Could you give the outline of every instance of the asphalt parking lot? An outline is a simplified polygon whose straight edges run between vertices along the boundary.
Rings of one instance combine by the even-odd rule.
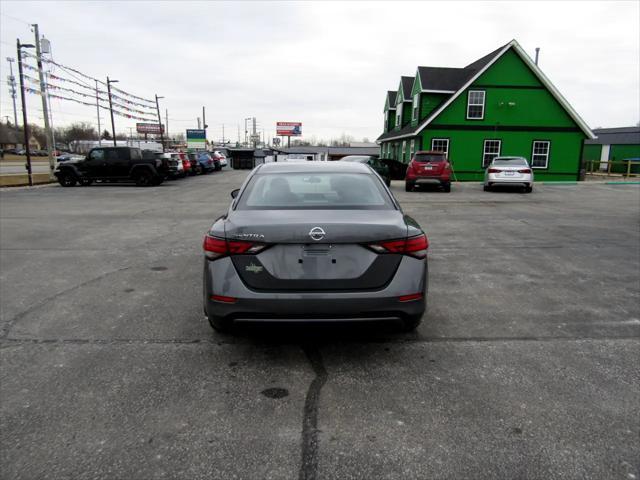
[[[429,308],[417,333],[399,334],[394,325],[294,326],[247,326],[232,336],[214,334],[203,316],[201,299],[202,235],[215,218],[225,211],[231,190],[238,187],[247,171],[225,171],[147,188],[108,185],[70,188],[51,186],[0,191],[0,276],[1,312],[0,416],[1,478],[47,478],[138,479],[165,478],[316,478],[320,479],[429,478],[615,478],[640,479],[640,185],[539,185],[530,196],[514,192],[485,193],[479,184],[454,185],[450,195],[435,191],[406,193],[402,181],[391,187],[407,213],[419,221],[431,239]]]

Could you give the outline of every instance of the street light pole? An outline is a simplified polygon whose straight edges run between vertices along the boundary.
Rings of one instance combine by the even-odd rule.
[[[99,102],[98,85],[98,81],[96,78],[95,82],[96,88],[96,107],[97,111],[98,133],[99,133],[98,138],[99,146],[101,147],[102,146],[101,141],[102,134],[101,130],[100,117],[100,107]]]
[[[33,186],[32,169],[29,143],[29,139],[27,115],[27,111],[24,87],[24,79],[22,63],[22,48],[34,48],[34,45],[26,44],[21,44],[19,39],[17,39],[17,50],[20,86],[23,117],[23,124],[25,147],[27,162],[26,166],[28,174],[28,182],[29,186]]]
[[[159,106],[159,99],[163,99],[165,97],[159,97],[156,93],[155,97],[157,112],[161,141],[163,154],[165,151],[165,145],[163,132],[161,116]]]
[[[107,77],[107,81],[108,93],[110,112],[112,128],[113,140],[114,147],[117,146],[114,119],[111,90],[110,84],[118,82],[118,80],[110,80],[108,76]]]

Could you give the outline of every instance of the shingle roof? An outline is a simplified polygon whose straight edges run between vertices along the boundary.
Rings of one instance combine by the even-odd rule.
[[[397,91],[389,91],[387,92],[389,103],[389,107],[390,109],[393,108],[395,109],[396,98],[397,96]]]
[[[476,71],[480,70],[484,67],[495,57],[509,44],[505,44],[488,54],[473,62],[465,67],[465,69],[475,70]]]
[[[403,93],[404,97],[404,101],[411,101],[411,92],[415,78],[415,77],[402,76],[401,79]]]
[[[475,70],[459,68],[435,67],[425,67],[419,66],[418,70],[421,85],[423,90],[436,90],[457,91],[473,74]]]
[[[415,126],[408,125],[399,130],[395,130],[395,129],[388,132],[384,133],[377,138],[377,141],[384,140],[388,138],[391,138],[403,135],[412,133],[416,128]]]
[[[598,138],[590,139],[585,141],[586,144],[603,144],[607,145],[620,144],[636,144],[640,145],[640,127],[621,127],[617,128],[610,128],[594,129],[593,132]]]

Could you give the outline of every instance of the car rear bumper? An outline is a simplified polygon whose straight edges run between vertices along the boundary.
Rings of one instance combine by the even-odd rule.
[[[204,296],[205,308],[210,315],[231,320],[328,321],[375,320],[404,318],[408,316],[420,315],[425,311],[426,303],[428,267],[427,261],[404,257],[392,279],[383,289],[360,291],[347,290],[341,291],[271,292],[251,290],[242,282],[229,258],[212,261],[204,260]],[[421,299],[400,302],[400,296],[421,293]],[[214,295],[236,299],[234,303],[227,303],[211,299]],[[326,286],[330,288],[331,283],[329,279]]]
[[[528,174],[524,174],[511,176],[506,176],[498,174],[488,174],[485,181],[485,185],[498,185],[502,184],[509,185],[533,185],[533,179],[532,175]]]

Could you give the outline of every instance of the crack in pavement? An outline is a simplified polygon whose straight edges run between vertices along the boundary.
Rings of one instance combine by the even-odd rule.
[[[71,287],[70,287],[40,301],[15,315],[11,320],[7,321],[0,332],[0,339],[5,339],[9,334],[14,325],[20,320],[30,313],[42,307],[48,303],[63,295],[67,294],[85,286],[101,280],[113,274],[127,270],[132,267],[123,267],[116,270],[110,271]]]
[[[321,390],[327,379],[328,374],[322,360],[321,355],[316,345],[304,345],[302,348],[310,363],[316,376],[311,383],[307,392],[304,408],[302,435],[302,443],[301,464],[299,474],[299,480],[315,480],[317,477],[318,459],[318,449],[319,445],[317,424],[320,395]]]

